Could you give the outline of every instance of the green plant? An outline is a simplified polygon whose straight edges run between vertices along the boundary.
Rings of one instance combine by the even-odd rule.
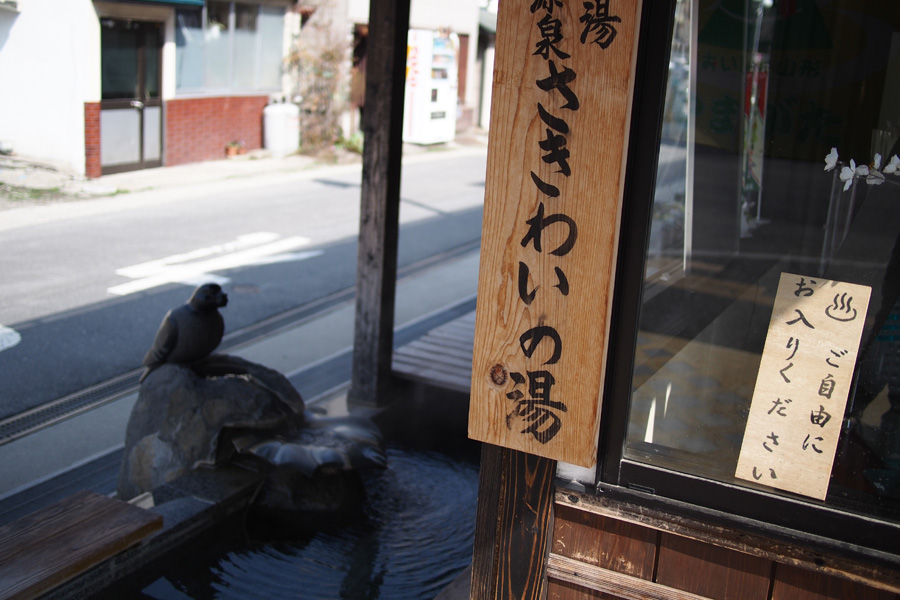
[[[341,135],[337,145],[345,150],[359,154],[363,154],[364,138],[361,131],[356,131],[348,138],[346,138]]]

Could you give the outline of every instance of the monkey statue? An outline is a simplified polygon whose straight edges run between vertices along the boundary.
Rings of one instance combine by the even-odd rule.
[[[214,351],[221,341],[224,333],[224,321],[218,309],[227,305],[228,297],[218,284],[208,283],[197,288],[187,302],[169,311],[165,316],[157,332],[154,342],[144,357],[142,363],[146,368],[140,379],[141,383],[156,368],[165,363],[174,363],[189,364],[204,358]]]

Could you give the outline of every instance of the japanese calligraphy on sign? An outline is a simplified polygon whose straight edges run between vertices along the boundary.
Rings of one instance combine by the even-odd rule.
[[[499,5],[494,82],[478,299],[469,434],[474,439],[584,466],[594,465],[599,427],[600,397],[616,249],[634,69],[639,3],[635,0],[513,0]]]
[[[735,477],[819,499],[825,499],[871,292],[869,287],[817,278],[783,273],[780,279],[748,418]]]

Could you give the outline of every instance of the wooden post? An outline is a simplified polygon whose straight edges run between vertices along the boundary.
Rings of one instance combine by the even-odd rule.
[[[479,492],[470,598],[474,600],[539,600],[546,595],[546,566],[554,490],[552,483],[556,473],[556,461],[490,445],[486,443],[483,447],[479,483]]]
[[[546,570],[557,459],[587,466],[596,463],[600,407],[619,230],[641,7],[640,0],[551,1],[507,0],[499,4],[495,68],[469,424],[469,436],[483,442],[471,588],[472,600],[546,598]]]
[[[370,5],[365,101],[362,122],[364,138],[362,183],[356,290],[357,294],[355,325],[354,352],[350,398],[353,402],[370,405],[383,404],[391,373],[398,242],[403,116],[406,58],[410,0],[371,0]]]

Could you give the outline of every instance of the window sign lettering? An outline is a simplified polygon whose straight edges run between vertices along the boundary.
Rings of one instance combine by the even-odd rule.
[[[783,273],[780,280],[752,399],[735,477],[822,500],[826,495],[846,404],[850,393],[853,373],[871,291],[869,287],[847,283]]]
[[[489,151],[471,403],[469,433],[475,439],[585,466],[595,463],[599,418],[599,402],[618,225],[608,217],[620,214],[622,177],[630,99],[605,90],[631,89],[639,5],[636,0],[607,0],[585,3],[580,0],[536,0],[524,3],[501,3],[497,20],[511,25],[498,31],[491,135],[502,141]]]

